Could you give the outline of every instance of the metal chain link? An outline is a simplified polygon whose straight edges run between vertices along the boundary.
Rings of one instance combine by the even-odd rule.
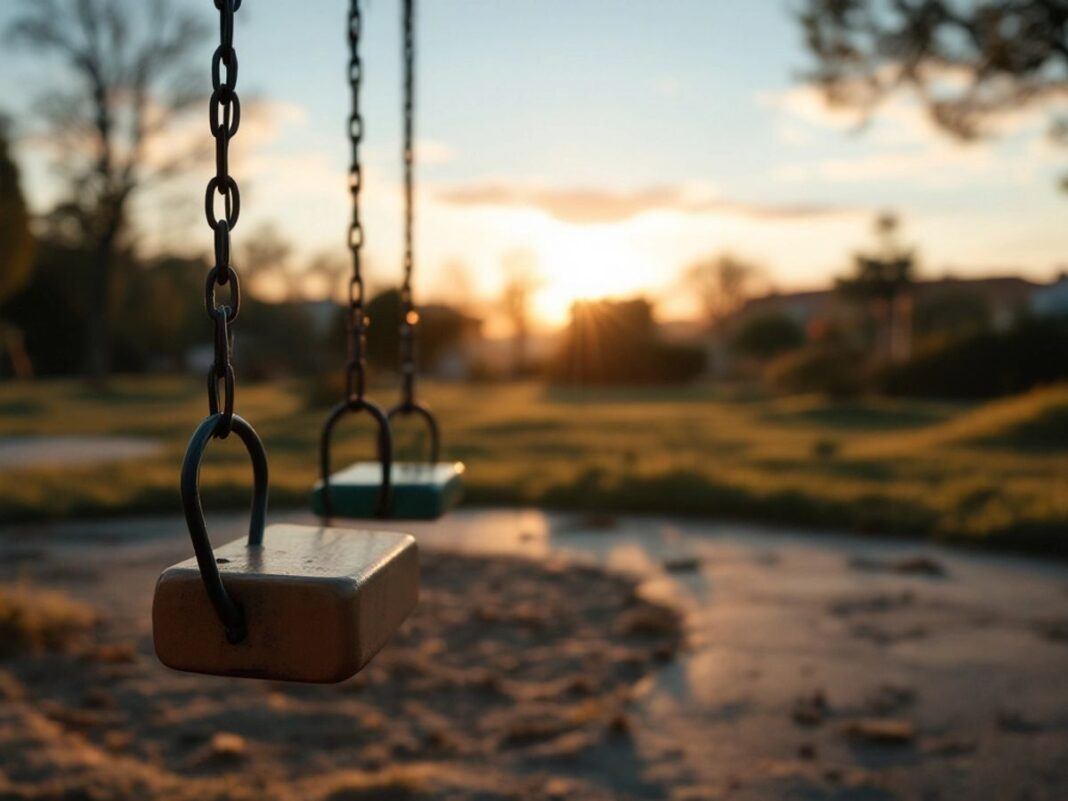
[[[414,257],[413,253],[414,205],[413,190],[414,144],[414,0],[403,0],[403,50],[404,66],[403,89],[404,94],[403,109],[404,140],[403,145],[404,177],[404,243],[403,282],[401,290],[401,313],[399,329],[402,382],[402,405],[410,408],[415,402],[416,352],[416,327],[419,321],[419,315],[414,303],[412,284]]]
[[[361,254],[364,237],[359,204],[362,185],[362,171],[359,153],[363,135],[363,121],[359,105],[363,66],[359,51],[362,22],[359,0],[350,0],[348,21],[349,58],[348,71],[351,94],[351,112],[347,123],[351,148],[351,164],[349,172],[349,187],[352,200],[352,216],[348,234],[348,243],[352,256],[352,274],[349,285],[348,334],[348,361],[346,367],[346,393],[348,399],[362,399],[365,392],[367,318],[364,311],[364,288],[361,264]]]
[[[238,62],[233,42],[234,12],[240,8],[242,0],[214,0],[220,19],[220,43],[213,54],[211,62],[212,93],[209,102],[209,129],[215,141],[216,174],[208,182],[205,194],[205,216],[213,232],[214,265],[208,274],[205,289],[205,305],[207,313],[214,325],[214,359],[208,374],[208,397],[210,414],[220,413],[219,382],[223,382],[222,416],[216,429],[216,436],[226,438],[230,433],[233,419],[235,380],[231,357],[233,346],[232,324],[240,312],[240,292],[238,276],[230,262],[231,252],[231,232],[237,224],[240,211],[240,192],[236,181],[229,173],[229,142],[236,135],[240,122],[240,103],[236,90]],[[229,303],[216,304],[216,287],[228,286],[230,293]],[[216,216],[217,195],[223,199],[223,217]]]

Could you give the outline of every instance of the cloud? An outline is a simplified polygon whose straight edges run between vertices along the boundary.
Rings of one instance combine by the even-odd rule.
[[[941,141],[953,141],[948,133],[939,126],[916,93],[898,92],[885,97],[873,110],[868,119],[862,111],[829,104],[818,87],[802,84],[781,91],[759,93],[757,102],[775,112],[777,130],[783,142],[797,141],[798,126],[805,126],[814,132],[822,129],[847,133],[862,132],[875,143],[881,145],[918,145]],[[1019,108],[1007,108],[987,121],[985,130],[995,137],[1030,136],[1043,133],[1048,124],[1048,108],[1036,105]],[[946,70],[939,84],[944,88],[959,89],[963,79]]]
[[[437,193],[437,200],[449,205],[536,209],[560,221],[576,224],[601,224],[621,222],[647,212],[670,211],[687,214],[721,214],[765,220],[782,220],[801,219],[841,213],[848,209],[816,203],[764,203],[733,200],[690,192],[682,187],[664,186],[627,191],[598,188],[560,188],[498,183],[469,185],[442,190]]]

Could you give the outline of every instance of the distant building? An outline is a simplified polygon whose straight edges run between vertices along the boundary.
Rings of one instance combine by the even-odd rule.
[[[1054,282],[1046,286],[1040,287],[1033,291],[1030,297],[1030,308],[1033,313],[1040,316],[1051,316],[1068,315],[1068,272],[1062,272]]]
[[[1007,328],[1024,313],[1056,313],[1057,309],[1068,312],[1068,276],[1062,275],[1055,283],[1045,285],[1014,276],[992,277],[973,279],[946,278],[915,282],[910,291],[914,303],[921,303],[940,294],[962,290],[976,293],[988,302],[992,311],[994,326],[999,329]],[[809,331],[826,322],[842,316],[848,303],[841,298],[835,290],[829,289],[784,293],[775,293],[751,299],[732,317],[735,321],[769,313],[783,313]]]

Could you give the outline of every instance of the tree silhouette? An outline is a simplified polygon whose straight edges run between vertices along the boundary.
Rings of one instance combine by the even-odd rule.
[[[527,347],[529,336],[532,297],[544,283],[544,279],[539,270],[535,255],[530,250],[515,250],[504,255],[502,262],[505,278],[502,290],[501,303],[503,311],[511,325],[513,334],[513,373],[517,376],[523,375],[528,369],[528,360]]]
[[[33,263],[34,241],[30,228],[30,217],[20,185],[18,168],[10,156],[6,120],[0,116],[0,305],[20,289],[29,279]],[[0,320],[0,351],[6,351],[15,375],[21,377],[27,377],[32,374],[32,368],[22,343],[21,330]]]
[[[149,160],[152,143],[201,96],[187,70],[188,62],[204,31],[201,21],[164,0],[22,0],[7,32],[10,41],[61,57],[70,74],[41,97],[39,107],[58,155],[57,163],[69,184],[69,199],[60,208],[89,254],[85,370],[96,379],[109,373],[111,357],[111,308],[117,295],[115,257],[128,231],[129,204],[138,189],[148,182],[172,176],[188,164],[194,150],[179,147]]]
[[[683,284],[698,297],[704,320],[710,329],[715,329],[722,320],[737,310],[744,304],[754,280],[761,272],[759,267],[729,253],[722,254],[698,261],[686,268],[682,275]]]
[[[895,361],[907,360],[911,347],[911,298],[910,289],[914,281],[915,253],[900,243],[899,234],[900,222],[895,214],[883,213],[877,217],[874,226],[878,246],[872,253],[854,255],[854,270],[851,276],[838,279],[836,289],[842,296],[865,306],[876,327],[878,349]]]
[[[884,98],[902,88],[916,91],[938,127],[966,141],[988,133],[990,122],[1025,107],[1048,105],[1053,109],[1051,132],[1056,139],[1068,144],[1068,119],[1063,104],[1068,85],[1068,0],[977,0],[968,3],[949,0],[803,0],[799,15],[808,48],[818,63],[806,77],[818,84],[831,104],[871,113]]]
[[[277,300],[293,300],[301,295],[298,284],[301,277],[290,269],[290,261],[294,248],[274,222],[263,220],[248,235],[241,250],[242,266],[250,292],[261,297]]]

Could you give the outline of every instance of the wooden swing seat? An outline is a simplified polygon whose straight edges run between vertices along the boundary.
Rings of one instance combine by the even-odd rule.
[[[339,682],[355,674],[383,647],[417,603],[419,576],[417,548],[413,537],[402,533],[288,525],[267,526],[262,546],[249,546],[245,537],[213,550],[226,590],[243,611],[248,635],[242,641],[231,645],[206,592],[195,558],[170,566],[158,579],[152,610],[155,651],[163,664],[175,669],[216,675],[324,683]]]
[[[391,470],[391,502],[389,519],[430,520],[439,518],[458,503],[462,496],[462,475],[465,469],[462,462],[423,463],[404,462],[393,464]],[[344,518],[367,519],[376,517],[381,477],[381,464],[377,462],[359,462],[331,475],[330,484],[334,515]],[[325,513],[322,482],[318,481],[313,490],[312,507],[320,516]]]

